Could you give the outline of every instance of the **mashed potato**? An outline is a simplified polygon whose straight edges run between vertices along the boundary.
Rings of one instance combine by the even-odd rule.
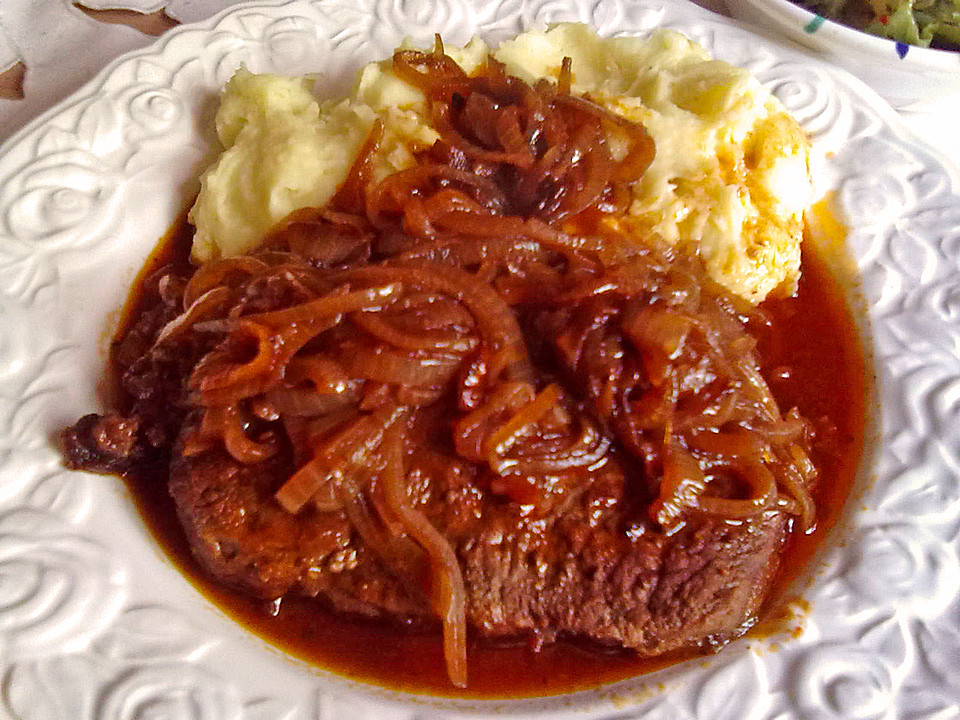
[[[586,94],[610,110],[644,125],[654,140],[657,155],[635,189],[626,229],[640,239],[653,232],[672,243],[683,243],[699,252],[711,276],[730,290],[756,303],[771,293],[790,294],[799,275],[803,212],[812,197],[808,166],[809,144],[799,127],[772,95],[744,70],[710,58],[701,47],[672,31],[656,31],[647,39],[627,37],[601,40],[585,25],[561,24],[547,31],[524,33],[491,52],[510,72],[529,82],[557,77],[564,56],[572,57],[573,92]],[[309,92],[307,81],[238,72],[226,87],[216,126],[225,150],[218,162],[203,175],[201,192],[190,216],[197,229],[193,255],[197,261],[249,252],[278,221],[297,208],[325,205],[345,177],[375,119],[383,119],[386,137],[374,160],[375,175],[382,176],[413,164],[413,153],[432,144],[438,136],[425,120],[425,100],[420,92],[397,78],[388,62],[367,65],[347,99],[318,103]],[[465,47],[445,49],[468,73],[484,61],[490,49],[475,39]]]
[[[794,291],[799,274],[803,211],[812,199],[808,165],[809,145],[802,131],[777,100],[746,70],[710,58],[703,48],[675,32],[658,31],[648,39],[628,37],[601,39],[584,25],[563,24],[544,33],[530,32],[503,44],[495,54],[512,73],[528,81],[544,76],[555,77],[565,55],[572,57],[573,92],[586,93],[608,109],[644,125],[655,141],[656,153],[653,162],[635,188],[630,214],[643,230],[654,231],[670,242],[689,241],[696,244],[711,276],[732,291],[756,303],[774,291],[787,295]]]
[[[216,163],[201,176],[201,190],[189,218],[196,228],[192,256],[200,263],[221,256],[240,255],[255,249],[264,236],[289,213],[303,207],[324,206],[344,180],[377,116],[384,120],[385,135],[375,161],[376,174],[385,175],[413,164],[413,151],[431,145],[438,137],[423,121],[421,112],[408,109],[412,88],[391,77],[386,79],[378,66],[371,66],[363,75],[357,94],[362,91],[368,102],[352,98],[320,104],[310,92],[309,81],[270,75],[254,75],[241,68],[226,85],[216,120],[217,133],[225,149]]]

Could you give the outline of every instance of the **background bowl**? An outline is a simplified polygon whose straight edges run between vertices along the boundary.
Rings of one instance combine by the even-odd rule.
[[[863,80],[899,110],[914,110],[960,94],[960,52],[923,48],[875,36],[823,18],[786,0],[725,0],[730,11],[737,18],[788,37],[813,50],[826,59],[846,69]]]

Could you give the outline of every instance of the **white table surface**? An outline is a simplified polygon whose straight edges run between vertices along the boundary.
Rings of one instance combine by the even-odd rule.
[[[69,95],[117,56],[129,50],[144,47],[156,39],[127,26],[94,19],[74,6],[73,0],[0,0],[0,72],[20,60],[26,65],[25,97],[18,100],[0,99],[0,144],[31,120]],[[960,96],[940,102],[924,110],[900,114],[904,121],[916,134],[951,160],[960,178],[960,133],[955,129],[960,115]],[[98,10],[121,7],[150,13],[164,8],[167,15],[177,21],[189,22],[203,19],[235,3],[230,0],[81,0],[86,7]],[[699,5],[720,14],[728,15],[723,0],[693,0]]]

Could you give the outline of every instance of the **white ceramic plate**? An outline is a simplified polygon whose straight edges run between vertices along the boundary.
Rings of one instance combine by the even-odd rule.
[[[155,46],[117,61],[81,92],[14,137],[0,152],[0,715],[26,720],[294,720],[425,720],[451,714],[600,719],[953,718],[959,716],[960,570],[960,198],[942,161],[902,129],[892,111],[857,81],[678,0],[507,0],[470,4],[470,0],[334,0],[314,4],[294,1],[239,7],[202,25],[177,29]],[[736,642],[713,659],[573,696],[513,702],[459,702],[414,698],[357,685],[289,659],[239,628],[194,591],[157,549],[118,480],[62,470],[50,439],[56,429],[97,406],[95,392],[117,309],[143,260],[195,191],[195,177],[211,147],[209,125],[214,92],[241,62],[256,71],[324,72],[334,86],[365,61],[387,55],[406,33],[426,41],[435,30],[457,43],[477,32],[493,41],[531,26],[561,20],[587,20],[605,34],[646,32],[659,25],[681,29],[719,56],[749,67],[794,111],[816,142],[818,189],[835,191],[864,281],[882,386],[883,432],[843,527],[824,550],[805,596],[811,606],[798,637]]]

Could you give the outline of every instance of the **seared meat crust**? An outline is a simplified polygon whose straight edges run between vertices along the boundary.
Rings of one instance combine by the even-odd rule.
[[[601,470],[587,491],[554,507],[549,514],[523,517],[515,504],[490,500],[467,474],[448,478],[422,495],[421,504],[435,527],[455,544],[468,592],[468,620],[475,632],[492,637],[534,634],[549,639],[560,633],[633,648],[640,654],[653,655],[699,643],[705,638],[719,644],[741,633],[744,619],[754,615],[771,582],[787,527],[783,514],[772,512],[755,521],[733,524],[718,520],[691,522],[670,537],[636,520],[628,477],[616,464]],[[238,464],[223,451],[213,451],[194,458],[177,457],[172,464],[170,490],[195,555],[216,579],[268,599],[289,593],[322,597],[340,611],[405,620],[432,617],[421,576],[401,577],[366,546],[343,513],[306,510],[296,517],[282,510],[272,495],[290,471],[281,461],[254,466]]]

